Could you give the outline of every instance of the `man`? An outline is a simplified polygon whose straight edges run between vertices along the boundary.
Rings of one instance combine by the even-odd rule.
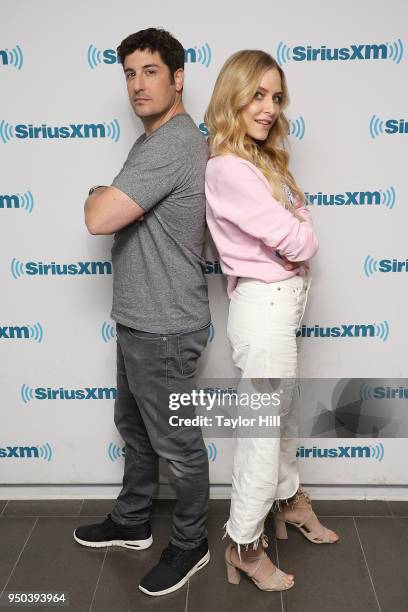
[[[150,28],[128,36],[118,48],[118,57],[123,66],[129,98],[135,114],[142,120],[145,132],[134,144],[122,169],[110,187],[93,187],[85,205],[85,222],[91,234],[115,234],[112,256],[114,277],[112,318],[117,321],[117,399],[115,403],[115,423],[125,443],[125,463],[123,485],[111,515],[101,524],[83,526],[75,529],[74,538],[82,545],[96,547],[115,545],[136,549],[148,548],[152,543],[149,519],[153,495],[157,485],[159,456],[166,459],[175,484],[177,501],[174,512],[170,542],[163,552],[159,563],[142,580],[138,588],[149,595],[161,595],[176,590],[209,561],[206,525],[208,505],[208,459],[200,428],[169,425],[169,393],[191,393],[198,360],[208,341],[210,317],[202,254],[205,223],[204,175],[208,155],[206,141],[183,107],[184,49],[167,31]],[[193,406],[184,406],[176,413],[180,417],[193,417]]]

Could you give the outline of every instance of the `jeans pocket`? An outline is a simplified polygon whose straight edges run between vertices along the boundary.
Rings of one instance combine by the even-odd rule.
[[[152,341],[156,341],[161,339],[164,337],[163,334],[156,333],[146,332],[128,327],[128,332],[130,336],[139,340]]]
[[[210,323],[207,326],[199,330],[183,334],[178,335],[178,355],[182,375],[191,375],[195,373],[197,369],[198,361],[207,344],[210,331]]]

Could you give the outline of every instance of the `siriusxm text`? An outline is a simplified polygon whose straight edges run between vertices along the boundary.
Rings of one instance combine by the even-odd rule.
[[[388,134],[408,134],[408,121],[404,119],[390,119],[385,122],[385,132]]]
[[[66,389],[62,387],[56,389],[50,388],[39,387],[34,390],[34,398],[40,400],[107,400],[116,399],[117,395],[117,390],[113,387],[110,388],[106,387],[89,387],[81,389]]]
[[[107,138],[107,127],[99,122],[98,124],[70,124],[66,126],[49,126],[45,124],[38,125],[28,124],[19,124],[15,126],[15,137],[21,139],[68,139],[78,138],[82,139],[91,138]]]
[[[119,63],[119,59],[115,50],[113,49],[106,49],[102,51],[102,55],[101,59],[102,63],[109,65]],[[184,59],[185,63],[196,63],[198,60],[198,54],[196,49],[192,48],[184,48]]]
[[[366,325],[350,324],[343,324],[339,326],[329,327],[330,326],[325,327],[317,325],[309,327],[303,324],[298,330],[296,335],[302,337],[374,337],[376,334],[375,326],[371,324]]]
[[[25,273],[32,276],[37,275],[41,276],[54,275],[95,275],[112,274],[112,263],[109,261],[93,261],[79,262],[67,264],[58,264],[55,262],[47,263],[30,261],[25,263]]]
[[[378,271],[386,273],[393,272],[408,272],[408,259],[404,260],[390,259],[382,259],[378,261]]]
[[[309,206],[315,205],[320,206],[331,206],[335,205],[340,206],[344,206],[379,205],[381,204],[381,193],[378,191],[358,191],[330,194],[323,193],[319,191],[319,192],[313,194],[308,192],[305,193],[306,199]]]
[[[0,448],[0,458],[40,458],[40,453],[39,448],[35,446],[8,446],[4,448]]]
[[[324,44],[319,47],[312,47],[311,45],[303,46],[299,45],[292,49],[292,59],[295,61],[347,61],[381,59],[387,59],[388,55],[388,49],[386,44],[360,44],[358,45],[351,45],[348,47],[328,47]]]
[[[26,326],[0,326],[0,339],[5,339],[26,338],[30,338],[30,329]]]
[[[207,259],[204,272],[206,273],[204,274],[222,274],[222,271],[219,260],[213,261],[208,261]]]
[[[304,458],[372,458],[372,452],[369,446],[342,446],[331,448],[320,448],[315,446],[308,448],[302,446],[297,449],[297,457]]]
[[[378,399],[408,399],[408,387],[383,387],[379,386],[372,389],[372,394],[373,398]]]
[[[9,208],[7,209],[14,208],[20,208],[20,199],[18,195],[16,194],[0,194],[0,209]]]

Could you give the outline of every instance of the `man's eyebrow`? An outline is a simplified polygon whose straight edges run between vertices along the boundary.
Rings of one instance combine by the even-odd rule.
[[[147,64],[142,66],[143,69],[155,67],[155,68],[159,68],[160,66],[156,64]],[[131,68],[125,68],[124,71],[125,72],[133,71],[133,69]]]

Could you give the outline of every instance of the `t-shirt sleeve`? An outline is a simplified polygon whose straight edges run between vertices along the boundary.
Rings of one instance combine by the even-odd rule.
[[[170,140],[161,140],[157,138],[153,138],[141,147],[132,149],[122,169],[112,182],[112,186],[115,186],[143,208],[146,212],[150,210],[172,192],[182,183],[188,164],[186,152],[182,142],[176,138]]]
[[[208,194],[207,199],[217,220],[226,219],[251,236],[259,239],[268,247],[279,250],[280,254],[293,261],[307,260],[315,254],[318,248],[317,239],[312,224],[307,222],[302,223],[290,212],[275,200],[268,188],[253,169],[242,160],[232,159],[225,159],[221,172],[208,175],[207,182]]]

